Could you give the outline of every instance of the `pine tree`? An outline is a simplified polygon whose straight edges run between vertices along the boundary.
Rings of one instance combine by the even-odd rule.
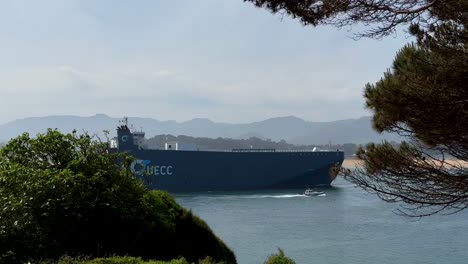
[[[373,125],[378,132],[393,132],[404,136],[406,141],[397,148],[388,143],[372,144],[358,151],[358,155],[364,162],[363,167],[353,172],[342,170],[350,181],[371,192],[375,192],[382,199],[389,202],[404,202],[408,205],[400,211],[405,214],[421,216],[446,210],[450,213],[465,209],[468,205],[468,5],[468,1],[464,0],[301,0],[294,1],[280,0],[244,0],[276,13],[285,13],[300,19],[304,25],[333,25],[339,27],[356,24],[367,25],[368,30],[356,33],[356,37],[366,37],[379,38],[392,34],[399,26],[406,25],[410,34],[415,37],[415,43],[403,47],[398,53],[391,68],[379,82],[366,85],[364,95],[367,107],[374,112]]]

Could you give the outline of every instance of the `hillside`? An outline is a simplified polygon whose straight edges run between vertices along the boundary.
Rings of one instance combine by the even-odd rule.
[[[234,124],[214,122],[208,119],[197,118],[185,122],[167,121],[161,121],[149,118],[130,117],[129,121],[136,130],[144,129],[147,138],[165,134],[176,135],[184,135],[196,137],[246,139],[254,137],[276,141],[284,140],[290,143],[301,145],[316,145],[353,143],[358,144],[380,141],[384,139],[388,140],[399,141],[398,136],[385,134],[381,135],[375,132],[371,126],[371,117],[362,117],[358,119],[354,119],[326,122],[311,122],[292,116],[274,118],[252,123]],[[68,116],[57,116],[35,117],[16,120],[0,125],[0,142],[4,142],[24,132],[28,132],[32,135],[43,132],[48,128],[56,128],[63,132],[69,132],[73,130],[80,132],[86,131],[91,134],[97,134],[102,136],[102,131],[108,130],[113,137],[120,118],[115,118],[102,114],[98,114],[90,117]]]

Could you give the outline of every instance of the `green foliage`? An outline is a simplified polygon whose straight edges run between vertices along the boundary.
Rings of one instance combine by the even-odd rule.
[[[373,124],[377,131],[395,132],[407,137],[408,141],[396,148],[387,143],[377,145],[371,144],[357,154],[364,160],[364,168],[348,175],[348,179],[369,191],[378,193],[379,197],[388,202],[404,202],[410,205],[402,213],[412,215],[428,215],[442,211],[449,213],[465,209],[468,201],[468,168],[465,163],[468,158],[468,70],[468,2],[449,1],[448,8],[452,4],[461,9],[445,9],[445,18],[427,32],[413,25],[410,31],[418,37],[418,43],[405,46],[398,53],[393,63],[392,69],[385,73],[383,78],[374,84],[366,84],[365,93],[367,107],[374,111]],[[456,159],[461,162],[447,161],[447,157]],[[459,14],[464,13],[464,18]]]
[[[397,55],[393,64],[393,70],[386,73],[383,79],[375,84],[367,84],[365,94],[367,106],[374,111],[374,126],[379,132],[384,130],[406,132],[420,140],[427,145],[432,146],[439,144],[448,144],[457,143],[465,135],[468,124],[468,110],[466,101],[467,97],[466,92],[468,81],[468,55],[452,57],[448,54],[435,52],[412,45],[407,45]]]
[[[87,259],[79,258],[63,257],[56,261],[51,260],[45,261],[40,262],[40,264],[189,264],[195,262],[188,262],[185,258],[181,258],[175,259],[168,261],[144,260],[140,258],[134,257],[130,257],[113,257],[105,258]],[[223,262],[216,262],[212,257],[207,257],[195,263],[202,264],[223,264]]]
[[[246,2],[251,2],[258,7],[266,8],[274,13],[286,14],[298,19],[305,25],[310,25],[314,26],[323,25],[332,25],[341,28],[345,26],[351,26],[355,24],[365,24],[366,26],[362,32],[357,33],[357,37],[366,37],[381,38],[389,35],[395,32],[397,27],[403,25],[410,25],[410,32],[417,35],[419,40],[423,41],[436,38],[451,31],[461,29],[458,25],[467,22],[466,10],[468,9],[468,2],[465,0],[437,0],[433,1],[425,0],[344,0],[297,0],[293,1],[287,0],[243,0]]]
[[[184,258],[175,259],[170,261],[160,261],[148,260],[146,261],[140,258],[132,257],[113,257],[105,258],[87,259],[64,257],[56,261],[51,260],[47,261],[40,262],[40,264],[189,264],[189,262]]]
[[[375,192],[385,201],[394,202],[402,201],[411,205],[408,209],[423,209],[421,215],[425,215],[446,210],[453,212],[466,209],[468,202],[468,108],[468,8],[468,0],[412,0],[350,0],[346,1],[334,0],[299,0],[295,1],[281,0],[243,0],[276,13],[285,13],[301,20],[302,24],[315,26],[327,24],[339,27],[363,23],[370,26],[356,36],[380,38],[393,33],[401,25],[409,26],[408,32],[415,37],[416,43],[403,47],[394,60],[392,69],[385,73],[382,79],[374,84],[367,84],[365,88],[366,106],[374,111],[373,125],[378,132],[394,132],[407,137],[409,142],[393,148],[389,143],[371,145],[357,152],[364,161],[364,169],[359,169],[354,173],[345,170],[345,174],[351,181],[367,190]],[[447,162],[446,157],[454,158],[462,162]],[[437,210],[428,213],[427,206]]]
[[[286,256],[285,255],[283,251],[284,250],[278,249],[278,252],[279,253],[270,255],[266,261],[265,260],[264,264],[295,264],[295,261],[292,259]]]
[[[226,262],[216,262],[213,258],[209,257],[202,259],[198,260],[198,262],[190,262],[183,258],[174,259],[169,261],[144,260],[140,258],[134,257],[119,257],[97,258],[95,259],[77,258],[68,257],[63,257],[58,260],[49,260],[40,262],[40,264],[188,264],[192,263],[205,264],[222,264]],[[294,260],[287,257],[280,248],[278,253],[270,255],[264,263],[267,264],[295,264]]]
[[[64,257],[56,261],[51,261],[53,260],[44,261],[39,264],[190,264],[185,258],[181,258],[168,261],[164,261],[144,260],[140,258],[134,257],[113,257],[105,258],[87,259]]]
[[[184,255],[189,261],[196,261],[210,255],[217,260],[235,264],[235,256],[211,231],[204,222],[178,205],[168,193],[157,191],[149,191],[125,169],[117,165],[117,161],[128,165],[132,158],[120,153],[109,153],[107,143],[96,142],[86,135],[64,134],[50,129],[46,134],[39,135],[35,138],[30,138],[28,134],[24,134],[10,141],[0,152],[0,199],[2,203],[0,210],[0,263],[15,263],[45,259],[57,259],[62,255],[98,257],[109,255],[126,255],[165,260]]]

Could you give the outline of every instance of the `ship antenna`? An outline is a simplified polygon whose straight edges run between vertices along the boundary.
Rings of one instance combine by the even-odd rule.
[[[123,119],[119,120],[119,123],[123,123],[123,126],[121,127],[128,127],[128,117],[124,116]]]

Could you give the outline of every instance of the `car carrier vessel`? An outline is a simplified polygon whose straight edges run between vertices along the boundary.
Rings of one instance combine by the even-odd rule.
[[[128,121],[126,117],[123,122],[117,129],[116,147],[119,152],[127,152],[137,159],[131,165],[130,169],[138,177],[151,189],[158,189],[175,192],[222,191],[280,189],[302,189],[307,186],[329,186],[336,176],[329,172],[333,166],[341,165],[344,159],[344,152],[337,150],[332,151],[326,150],[306,150],[302,151],[290,150],[262,149],[235,149],[227,151],[213,151],[199,150],[195,148],[184,149],[180,148],[177,142],[167,142],[164,149],[147,149],[143,147],[145,133],[141,131],[132,131],[128,126]]]

